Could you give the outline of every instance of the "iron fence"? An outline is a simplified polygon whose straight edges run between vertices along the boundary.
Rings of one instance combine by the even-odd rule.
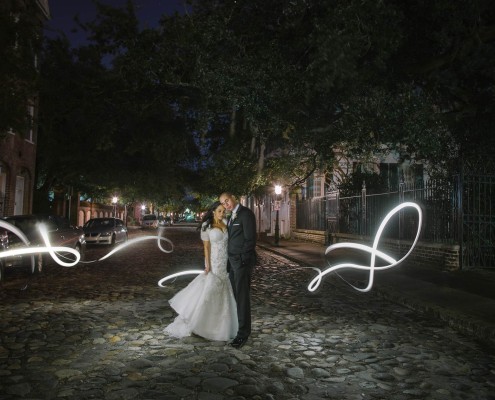
[[[431,242],[460,245],[460,268],[495,268],[495,176],[492,165],[488,173],[484,171],[479,172],[469,165],[468,173],[461,172],[450,180],[436,181],[432,180],[414,184],[400,183],[396,191],[376,194],[368,194],[365,185],[359,195],[341,197],[340,191],[329,191],[325,197],[309,199],[297,200],[297,215],[296,228],[326,231],[328,240],[331,233],[343,233],[367,236],[374,236],[385,215],[397,205],[405,201],[416,202],[423,210],[423,223],[420,239]],[[417,219],[413,211],[404,209],[390,220],[382,236],[394,239],[413,239],[417,231]]]
[[[367,194],[364,186],[362,196],[341,197],[339,207],[339,230],[334,233],[346,233],[373,236],[376,232],[387,213],[397,205],[406,201],[411,201],[417,203],[423,211],[424,221],[420,236],[421,240],[427,240],[442,243],[453,243],[458,239],[457,208],[457,199],[455,187],[451,182],[428,181],[417,184],[410,184],[400,183],[398,190],[375,194]],[[393,239],[414,239],[417,231],[417,219],[413,211],[403,210],[393,217],[387,225],[382,236]]]
[[[422,208],[424,216],[424,222],[420,239],[443,243],[454,243],[458,238],[458,202],[456,194],[455,185],[451,182],[428,181],[420,184],[399,184],[398,190],[375,194],[368,194],[364,185],[360,195],[341,197],[339,191],[328,192],[325,197],[300,200],[296,202],[297,211],[296,228],[301,229],[322,230],[328,233],[342,233],[369,236],[374,236],[383,219],[389,211],[399,204],[405,201],[412,201],[418,204]],[[413,239],[417,231],[417,219],[414,211],[405,209],[391,219],[383,233],[382,237],[401,239]]]
[[[475,174],[465,175],[462,177],[462,184],[459,191],[462,196],[462,217],[460,225],[461,245],[461,255],[462,263],[466,268],[484,266],[482,267],[495,266],[495,175]]]
[[[316,230],[325,231],[327,228],[325,223],[326,217],[325,197],[316,197],[311,199],[298,200],[296,203],[296,227],[299,229]]]

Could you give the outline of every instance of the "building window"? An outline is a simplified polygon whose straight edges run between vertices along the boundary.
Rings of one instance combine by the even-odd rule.
[[[383,183],[391,190],[395,190],[398,188],[399,180],[399,165],[396,163],[380,163],[380,176]]]
[[[305,183],[302,188],[302,198],[311,198],[320,197],[324,196],[324,192],[325,182],[324,175],[321,174],[317,175],[314,174],[309,177]]]
[[[319,197],[323,196],[324,192],[323,189],[324,183],[323,176],[321,175],[316,175],[314,176],[313,189],[313,197]]]

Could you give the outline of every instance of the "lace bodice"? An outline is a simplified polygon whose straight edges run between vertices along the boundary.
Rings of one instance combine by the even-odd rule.
[[[227,258],[228,260],[227,248],[228,234],[226,230],[225,232],[218,228],[207,228],[205,231],[201,230],[201,239],[210,241],[211,249],[211,255],[210,253],[211,261],[211,272],[220,277],[221,278],[227,278]]]

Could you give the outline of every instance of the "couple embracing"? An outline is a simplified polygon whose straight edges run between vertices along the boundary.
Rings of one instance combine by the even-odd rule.
[[[256,262],[256,223],[254,214],[250,209],[241,205],[230,192],[224,192],[203,217],[200,228],[204,247],[205,263],[205,271],[197,276],[188,286],[176,294],[169,302],[178,315],[172,323],[165,328],[165,332],[176,337],[188,336],[192,333],[211,340],[226,341],[233,339],[230,344],[236,348],[242,347],[246,342],[251,332],[251,312],[250,297],[251,275]],[[230,212],[230,219],[225,219],[226,211]]]

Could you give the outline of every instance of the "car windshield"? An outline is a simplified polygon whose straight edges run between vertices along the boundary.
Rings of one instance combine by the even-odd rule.
[[[155,220],[157,219],[156,215],[145,215],[143,218],[143,220]]]
[[[56,222],[51,216],[44,216],[31,215],[27,216],[18,216],[8,217],[4,218],[5,221],[15,226],[21,230],[30,240],[39,239],[41,238],[41,234],[38,225],[41,223],[45,226],[48,232],[57,231],[57,226]]]
[[[109,226],[113,226],[113,220],[109,219],[92,219],[94,220],[90,220],[85,224],[85,228],[93,228]]]
[[[10,219],[5,220],[18,228],[23,232],[26,234],[31,234],[37,230],[36,224],[38,223],[37,219],[35,218],[25,218],[21,219],[14,218]]]

